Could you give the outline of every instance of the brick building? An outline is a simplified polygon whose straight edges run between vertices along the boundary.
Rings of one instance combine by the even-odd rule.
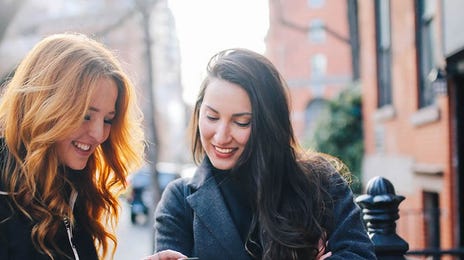
[[[266,55],[276,66],[286,79],[290,89],[291,99],[292,123],[297,137],[302,141],[312,134],[314,124],[321,110],[325,109],[326,100],[331,99],[342,89],[348,86],[352,82],[353,76],[348,18],[347,1],[331,0],[295,0],[291,1],[269,0],[269,12],[270,18],[268,34],[266,38]]]
[[[464,38],[462,31],[463,17],[458,10],[463,10],[464,2],[457,0],[416,0],[412,1],[380,0],[372,1],[358,0],[361,61],[361,76],[363,100],[365,154],[363,171],[364,181],[376,176],[386,177],[395,185],[396,193],[407,197],[400,205],[400,218],[397,222],[397,233],[408,242],[411,250],[436,248],[447,249],[463,248],[464,243],[464,216],[458,205],[464,198],[463,121],[463,102],[464,72],[463,68],[464,48]]]

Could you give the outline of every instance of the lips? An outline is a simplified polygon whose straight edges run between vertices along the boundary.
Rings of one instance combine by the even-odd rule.
[[[229,159],[233,157],[235,153],[238,149],[239,148],[223,148],[215,146],[213,146],[214,148],[214,153],[216,158],[221,159]]]
[[[78,141],[74,141],[72,142],[73,146],[82,151],[85,152],[89,151],[91,147],[91,145],[83,143],[77,142]]]
[[[215,146],[214,145],[215,150],[220,153],[224,154],[228,154],[232,153],[235,149],[231,148],[222,148]]]

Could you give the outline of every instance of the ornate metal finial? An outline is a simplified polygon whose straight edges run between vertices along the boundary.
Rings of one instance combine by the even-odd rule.
[[[394,187],[390,181],[382,177],[378,176],[371,179],[367,185],[367,193],[356,198],[356,201],[362,210],[363,219],[366,225],[368,233],[375,246],[375,249],[378,259],[405,259],[404,255],[409,248],[408,243],[396,234],[396,225],[395,221],[399,218],[398,211],[398,206],[405,198],[404,196],[396,195]]]

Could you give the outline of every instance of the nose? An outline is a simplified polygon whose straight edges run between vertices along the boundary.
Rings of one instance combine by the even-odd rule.
[[[96,120],[89,124],[88,133],[96,142],[101,143],[106,139],[105,132],[104,122],[100,122]]]
[[[230,142],[232,138],[230,126],[226,123],[222,122],[224,123],[219,123],[214,136],[215,140],[215,142],[220,145],[221,144],[226,144]]]

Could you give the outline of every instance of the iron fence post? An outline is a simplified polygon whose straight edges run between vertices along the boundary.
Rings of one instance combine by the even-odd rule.
[[[362,216],[367,228],[368,233],[375,246],[376,255],[379,260],[389,260],[406,259],[404,256],[410,247],[407,242],[397,235],[396,230],[396,225],[395,221],[399,219],[398,210],[398,206],[405,198],[404,196],[396,195],[394,187],[390,181],[382,177],[378,176],[373,178],[368,182],[367,187],[366,194],[361,195],[356,198],[356,202],[362,209]]]

